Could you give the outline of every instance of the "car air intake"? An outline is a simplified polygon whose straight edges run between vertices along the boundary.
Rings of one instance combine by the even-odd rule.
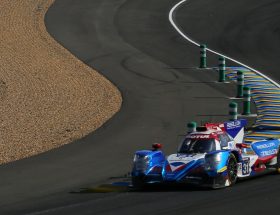
[[[203,131],[207,131],[207,127],[203,126],[200,126],[196,128],[196,130],[202,132]]]

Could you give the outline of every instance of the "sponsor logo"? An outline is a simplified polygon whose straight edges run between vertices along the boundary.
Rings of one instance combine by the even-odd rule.
[[[263,151],[261,152],[261,156],[267,156],[272,155],[277,153],[277,150],[276,149],[272,149],[272,150]]]
[[[191,135],[191,137],[189,138],[194,139],[206,139],[210,138],[210,135]]]
[[[226,125],[227,130],[228,129],[232,129],[237,128],[241,126],[241,121],[234,121],[232,122],[227,122]]]
[[[275,146],[275,143],[273,142],[269,143],[268,143],[256,146],[257,149],[265,149]]]
[[[254,146],[256,150],[255,151],[261,156],[268,156],[272,155],[277,154],[277,144],[276,146],[275,142],[267,142],[263,143],[256,143]]]

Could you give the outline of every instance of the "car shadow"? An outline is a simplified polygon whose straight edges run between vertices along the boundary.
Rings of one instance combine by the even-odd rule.
[[[69,193],[73,194],[94,193],[107,193],[130,192],[137,192],[141,193],[158,192],[196,192],[205,191],[222,190],[226,188],[219,188],[214,189],[210,187],[199,186],[193,185],[169,183],[171,184],[148,184],[140,188],[133,187],[131,183],[131,177],[127,174],[123,176],[111,177],[108,179],[108,183],[104,183],[99,185],[84,187],[77,190],[70,191]],[[229,189],[233,189],[236,187],[246,185],[246,183],[250,183],[252,181],[261,180],[261,178],[278,176],[273,172],[261,173],[255,176],[249,177],[250,178],[239,179],[236,184]],[[278,175],[279,178],[279,173]]]

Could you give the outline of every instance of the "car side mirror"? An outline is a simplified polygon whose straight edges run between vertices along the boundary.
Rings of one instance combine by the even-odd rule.
[[[243,143],[238,143],[237,142],[236,147],[241,149],[244,148],[250,148],[250,145]]]

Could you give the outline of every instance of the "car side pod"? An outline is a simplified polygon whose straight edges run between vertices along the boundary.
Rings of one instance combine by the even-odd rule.
[[[219,150],[221,151],[216,151],[206,154],[205,159],[205,170],[211,180],[213,189],[214,188],[220,188],[228,186],[230,186],[236,183],[237,179],[237,167],[238,159],[234,153],[235,152],[233,152],[229,150]]]

